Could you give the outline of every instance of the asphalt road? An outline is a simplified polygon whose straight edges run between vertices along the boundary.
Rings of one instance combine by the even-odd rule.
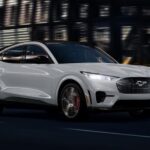
[[[17,150],[51,150],[55,149],[74,150],[84,149],[89,150],[134,150],[141,150],[150,149],[150,117],[146,118],[138,119],[133,118],[128,115],[128,113],[93,113],[88,117],[90,118],[83,121],[71,122],[66,121],[61,119],[58,114],[53,113],[49,115],[43,110],[39,111],[39,110],[12,109],[11,109],[5,109],[3,115],[0,116],[0,150],[5,150],[10,149]]]

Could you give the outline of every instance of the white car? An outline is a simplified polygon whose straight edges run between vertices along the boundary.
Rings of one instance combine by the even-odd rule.
[[[53,105],[58,107],[66,118],[73,119],[86,115],[87,109],[92,108],[102,110],[113,110],[128,111],[136,114],[150,108],[150,71],[149,67],[128,65],[119,64],[111,57],[103,51],[93,48],[75,43],[63,42],[53,43],[47,42],[43,43],[39,42],[25,42],[27,43],[17,44],[3,49],[0,53],[0,105],[1,111],[4,106],[19,104],[33,104],[43,106],[48,106]]]

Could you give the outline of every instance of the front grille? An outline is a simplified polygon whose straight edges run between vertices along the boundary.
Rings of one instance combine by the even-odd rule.
[[[126,78],[120,79],[117,83],[117,87],[120,93],[133,94],[140,93],[138,94],[145,93],[150,93],[150,78],[138,77],[134,77],[136,78]]]

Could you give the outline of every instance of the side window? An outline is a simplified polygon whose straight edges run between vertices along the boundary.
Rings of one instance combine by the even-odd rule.
[[[47,63],[52,63],[51,58],[50,60],[49,56],[43,48],[39,46],[35,45],[29,45],[26,52],[26,63],[39,64],[47,64],[45,63],[49,64]]]
[[[0,54],[2,55],[0,57],[3,62],[12,63],[24,63],[25,57],[25,52],[26,46],[18,46],[7,50]]]

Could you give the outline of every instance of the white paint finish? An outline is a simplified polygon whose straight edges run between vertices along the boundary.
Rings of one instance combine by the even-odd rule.
[[[13,94],[20,96],[22,95],[25,97],[27,96],[31,98],[41,98],[49,97],[50,100],[51,94],[49,89],[52,87],[51,82],[52,81],[50,73],[45,70],[45,66],[34,65],[30,64],[26,66],[27,65],[15,64],[3,63],[4,67],[5,65],[5,70],[3,74],[1,75],[1,79],[3,82],[5,86],[3,87],[2,88],[2,92],[6,93]],[[3,90],[4,89],[6,90]]]
[[[4,89],[2,89],[2,91],[5,95],[9,94],[14,95],[16,95],[20,97],[23,95],[25,95],[23,96],[27,98],[40,99],[44,99],[42,100],[46,99],[50,100],[51,98],[51,96],[46,93],[42,92],[44,91],[37,90],[34,88],[35,89],[27,88],[13,87],[8,87]]]
[[[119,99],[124,99],[128,100],[133,99],[144,99],[149,100],[150,94],[120,94],[116,86],[117,79],[110,81],[89,79],[79,72],[82,71],[96,73],[109,76],[116,76],[120,78],[129,77],[150,77],[150,67],[116,64],[99,63],[63,64],[58,64],[58,63],[52,54],[44,44],[37,42],[26,42],[28,43],[19,44],[9,47],[11,48],[16,46],[23,45],[33,44],[41,46],[48,54],[53,60],[54,64],[15,64],[0,62],[0,99],[4,99],[4,98],[13,96],[14,95],[19,97],[26,98],[36,99],[46,103],[51,104],[57,105],[58,92],[59,88],[64,81],[71,79],[75,81],[80,85],[84,92],[88,100],[87,101],[89,107],[106,108],[111,108],[115,103]],[[114,97],[107,97],[105,101],[101,103],[97,104],[95,95],[96,91],[102,91],[106,92],[106,94],[110,95],[114,95]],[[90,91],[92,104],[89,101],[89,95],[88,91]],[[0,52],[2,52],[9,49],[8,47],[4,50]]]

